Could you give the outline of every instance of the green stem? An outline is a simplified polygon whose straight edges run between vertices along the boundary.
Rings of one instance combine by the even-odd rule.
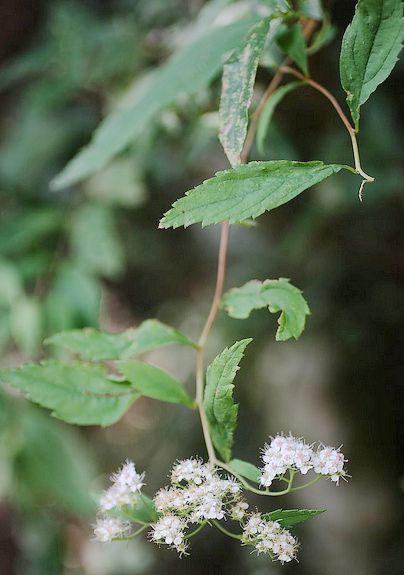
[[[197,528],[186,536],[187,538],[191,538],[192,537],[198,533],[206,526],[207,522],[208,521],[205,521],[199,525],[198,528]]]
[[[230,531],[225,528],[217,521],[216,520],[212,520],[211,523],[220,531],[226,535],[237,540],[241,540],[242,539],[242,535],[237,534]]]
[[[215,292],[207,319],[198,342],[198,348],[196,356],[196,402],[199,412],[203,434],[210,461],[214,462],[215,458],[215,452],[209,430],[209,423],[203,406],[204,384],[204,348],[218,311],[223,291],[224,285],[229,234],[229,230],[230,226],[228,221],[224,221],[221,227],[221,233],[216,282]]]
[[[369,175],[362,169],[361,164],[358,145],[355,130],[349,121],[335,97],[323,86],[317,82],[311,79],[306,77],[298,71],[288,66],[282,66],[280,69],[283,73],[292,75],[306,83],[326,97],[333,106],[348,132],[351,140],[355,166],[355,171],[362,176],[363,180],[360,187],[359,193],[359,197],[362,202],[364,184],[371,182],[374,182],[374,177]]]
[[[305,488],[315,484],[316,483],[323,478],[322,477],[321,475],[318,475],[316,478],[309,482],[305,484],[295,487],[291,489],[291,492],[294,492]]]
[[[267,489],[259,489],[254,487],[244,478],[240,475],[235,472],[228,466],[223,462],[216,459],[214,462],[215,464],[225,470],[230,472],[234,477],[236,477],[246,490],[259,495],[268,496],[281,496],[286,494],[290,492],[292,488],[293,477],[292,475],[292,479],[286,480],[288,483],[288,487],[281,491],[271,491]],[[294,475],[295,472],[290,472]]]
[[[113,538],[113,541],[125,541],[134,539],[137,536],[145,530],[148,526],[148,524],[145,524],[145,525],[130,535],[129,535],[126,537],[121,537]]]

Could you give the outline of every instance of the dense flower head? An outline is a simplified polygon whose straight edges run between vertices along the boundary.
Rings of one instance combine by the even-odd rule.
[[[121,521],[117,518],[108,514],[113,510],[128,505],[136,505],[138,502],[139,493],[144,483],[144,474],[137,473],[134,463],[130,460],[126,460],[122,467],[115,473],[111,477],[112,485],[107,490],[103,492],[99,500],[99,510],[102,516],[98,518],[94,530],[95,538],[103,542],[108,542],[115,538],[121,537],[130,530],[130,524]]]
[[[133,461],[127,460],[120,470],[111,476],[112,486],[101,495],[99,503],[100,510],[104,512],[127,505],[135,505],[138,500],[138,493],[144,484],[144,474],[137,474]]]
[[[241,491],[240,484],[233,479],[220,477],[212,464],[204,464],[200,459],[187,459],[176,463],[171,472],[171,486],[165,487],[158,492],[154,499],[156,510],[163,514],[176,514],[186,518],[190,523],[199,523],[211,519],[222,520],[241,499]],[[240,516],[240,508],[237,512]]]
[[[313,455],[312,460],[315,473],[328,476],[330,477],[332,481],[338,484],[341,477],[343,478],[346,476],[346,472],[344,468],[344,464],[346,460],[340,450],[330,447],[320,446]]]
[[[298,543],[288,530],[282,528],[278,522],[265,519],[263,515],[259,513],[252,513],[244,524],[242,542],[247,545],[253,545],[258,553],[265,553],[270,555],[272,559],[277,559],[282,563],[289,562],[297,556]]]
[[[157,522],[153,524],[149,535],[151,540],[157,543],[166,544],[175,549],[181,554],[186,553],[186,548],[185,531],[187,527],[187,521],[173,514],[167,514],[159,518]]]
[[[110,542],[114,539],[123,537],[130,529],[130,523],[121,521],[119,518],[113,517],[104,517],[98,518],[94,528],[94,534],[96,539],[102,542]]]
[[[344,477],[346,474],[344,467],[345,460],[343,455],[340,451],[330,447],[325,447],[321,445],[315,450],[312,445],[307,444],[302,438],[296,438],[291,435],[286,436],[281,433],[270,439],[270,443],[265,445],[262,454],[263,467],[260,481],[262,486],[269,487],[275,479],[281,477],[290,470],[297,471],[304,475],[313,469],[315,473],[327,476],[337,483],[340,477]]]

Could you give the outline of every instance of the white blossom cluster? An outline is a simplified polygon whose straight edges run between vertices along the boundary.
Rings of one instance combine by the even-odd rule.
[[[253,545],[259,554],[264,553],[270,555],[271,559],[278,560],[282,563],[289,562],[297,557],[298,541],[293,537],[289,531],[281,527],[278,522],[265,519],[260,513],[252,513],[244,524],[242,542],[247,545]]]
[[[192,524],[199,524],[211,520],[221,520],[228,516],[239,521],[244,517],[248,504],[242,499],[240,483],[232,479],[220,477],[214,465],[204,464],[200,459],[187,459],[176,463],[171,472],[171,485],[160,490],[154,497],[154,502],[156,509],[161,515],[160,519],[153,525],[150,537],[155,542],[167,544],[184,554],[186,546],[184,540],[185,530]]]
[[[94,530],[95,538],[103,542],[109,542],[116,538],[123,537],[130,529],[130,523],[122,521],[118,518],[113,516],[108,516],[109,512],[127,505],[136,505],[139,500],[139,493],[144,483],[144,474],[137,473],[134,463],[128,459],[117,473],[115,473],[111,476],[112,486],[104,492],[100,498],[99,505],[99,510],[102,515],[97,520]]]
[[[265,445],[262,455],[262,460],[265,466],[261,469],[262,473],[260,480],[261,485],[268,487],[271,485],[274,479],[281,477],[289,470],[299,471],[303,476],[311,470],[320,475],[329,476],[337,485],[340,478],[344,478],[347,474],[343,467],[346,460],[340,450],[330,447],[326,447],[321,444],[315,448],[314,445],[308,445],[303,439],[279,434],[272,438],[269,444]]]

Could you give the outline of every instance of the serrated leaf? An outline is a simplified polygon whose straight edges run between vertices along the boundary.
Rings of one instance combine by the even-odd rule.
[[[118,509],[114,510],[115,514],[122,517],[124,519],[140,523],[152,523],[156,521],[159,517],[159,513],[156,511],[153,500],[148,497],[142,493],[139,497],[139,500],[137,504],[133,506],[124,506]]]
[[[128,361],[118,363],[119,369],[134,389],[143,395],[151,398],[166,402],[182,404],[188,407],[193,407],[194,403],[185,390],[182,384],[164,371],[152,365],[137,361]]]
[[[259,483],[261,475],[261,471],[257,467],[250,463],[239,459],[233,459],[229,462],[228,467],[237,474],[256,483]]]
[[[247,133],[248,119],[248,112],[251,102],[258,63],[269,29],[270,18],[265,18],[250,30],[245,44],[241,49],[236,50],[223,67],[222,88],[219,112],[220,127],[219,138],[231,165],[234,166],[240,163],[240,157]]]
[[[280,101],[290,92],[303,85],[305,83],[297,81],[298,82],[292,82],[278,88],[270,97],[267,101],[258,122],[256,137],[257,148],[260,154],[264,154],[264,143],[268,128],[275,110]]]
[[[187,192],[185,196],[176,201],[160,222],[159,228],[175,228],[201,222],[203,227],[210,224],[215,224],[228,220],[233,223],[250,218],[256,218],[264,212],[274,209],[291,200],[308,188],[346,167],[341,165],[326,165],[321,162],[296,162],[285,160],[277,160],[266,162],[251,162],[245,165],[240,165],[233,169],[219,172],[212,178],[205,181],[195,188]]]
[[[222,306],[232,318],[243,319],[248,317],[253,309],[267,308],[273,313],[281,312],[278,322],[279,326],[276,335],[276,341],[283,341],[293,337],[298,340],[305,327],[306,316],[310,314],[310,309],[300,290],[294,286],[284,277],[277,280],[267,280],[263,282],[256,280],[249,281],[240,288],[234,288],[225,293],[222,299]]]
[[[210,365],[207,370],[203,405],[209,424],[213,443],[225,462],[231,460],[231,451],[237,422],[238,406],[233,401],[234,378],[239,368],[238,366],[244,354],[245,348],[253,339],[249,338],[237,342],[217,356]]]
[[[263,515],[264,519],[272,521],[277,521],[284,528],[288,529],[293,526],[297,524],[308,520],[317,516],[326,511],[325,509],[318,510],[314,509],[302,509],[282,510],[280,509]]]
[[[106,118],[95,131],[92,141],[72,159],[52,183],[54,189],[59,189],[74,184],[101,169],[115,156],[134,140],[162,109],[174,102],[178,94],[194,93],[206,86],[218,73],[228,52],[237,48],[248,31],[258,20],[258,16],[248,17],[224,27],[211,27],[207,33],[179,51],[164,65],[156,73],[138,99],[129,106],[119,109]]]
[[[389,76],[398,58],[402,45],[404,28],[403,23],[403,5],[401,0],[358,0],[353,20],[346,30],[342,42],[340,58],[340,73],[342,85],[347,94],[347,100],[356,129],[359,129],[360,108],[381,83]]]
[[[119,333],[109,333],[90,328],[60,332],[46,339],[45,343],[64,347],[83,358],[91,361],[116,360],[136,356],[166,345],[175,344],[189,346],[196,348],[196,344],[179,331],[157,320],[153,319],[144,321],[137,329],[129,329]]]
[[[68,364],[51,360],[38,364],[28,364],[19,368],[0,370],[0,379],[15,388],[20,390],[33,402],[52,410],[52,415],[67,422],[82,425],[98,425],[107,426],[116,422],[139,396],[128,384],[113,382],[109,379],[105,370],[102,366],[89,365],[77,362]]]
[[[297,23],[289,27],[282,27],[277,34],[277,42],[280,48],[293,60],[306,76],[309,76],[308,60],[306,52],[306,43],[301,25]]]

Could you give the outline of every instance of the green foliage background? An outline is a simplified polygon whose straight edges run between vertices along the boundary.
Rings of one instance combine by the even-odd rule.
[[[56,331],[91,326],[118,332],[154,315],[196,337],[202,324],[212,290],[218,237],[216,228],[158,231],[160,215],[185,191],[228,166],[217,137],[219,81],[191,96],[182,97],[149,119],[146,128],[122,155],[83,183],[58,192],[50,191],[49,182],[88,139],[102,117],[146,88],[154,69],[177,46],[208,29],[213,12],[194,22],[204,1],[169,0],[45,1],[4,3],[0,87],[0,346],[3,368],[43,357],[42,340]],[[343,439],[353,479],[335,493],[323,487],[318,500],[327,498],[333,519],[324,514],[299,532],[304,543],[300,563],[283,569],[291,573],[376,575],[400,573],[404,555],[402,518],[403,388],[402,384],[404,295],[402,204],[403,69],[402,62],[362,111],[360,137],[362,162],[377,181],[366,189],[365,203],[359,205],[356,186],[349,174],[328,180],[298,199],[261,218],[256,228],[232,228],[228,285],[241,285],[250,278],[289,277],[303,289],[312,311],[302,341],[273,344],[276,316],[254,313],[242,324],[222,316],[217,326],[211,352],[247,335],[255,338],[234,395],[241,406],[237,457],[258,461],[258,450],[269,434],[282,430],[331,443]],[[133,457],[140,469],[146,469],[150,493],[165,482],[165,472],[175,458],[204,451],[195,416],[145,398],[136,403],[121,422],[108,429],[73,429],[58,422],[4,387],[0,396],[0,574],[8,575],[200,573],[241,574],[278,573],[279,567],[249,557],[248,551],[212,533],[194,543],[193,555],[179,562],[175,554],[138,543],[101,546],[90,542],[94,507],[91,496],[103,487],[106,476],[127,456]],[[278,106],[258,159],[322,160],[327,163],[350,163],[349,139],[327,103],[306,88],[298,88]],[[335,24],[334,41],[311,59],[311,73],[344,101],[345,96],[338,82],[338,55],[342,34],[352,16],[352,1],[329,2]],[[188,382],[191,394],[192,352],[160,350],[155,359]],[[316,493],[290,501],[290,506],[318,507]],[[261,68],[257,79],[263,91],[271,75]],[[211,10],[225,6],[224,0],[213,2]]]

